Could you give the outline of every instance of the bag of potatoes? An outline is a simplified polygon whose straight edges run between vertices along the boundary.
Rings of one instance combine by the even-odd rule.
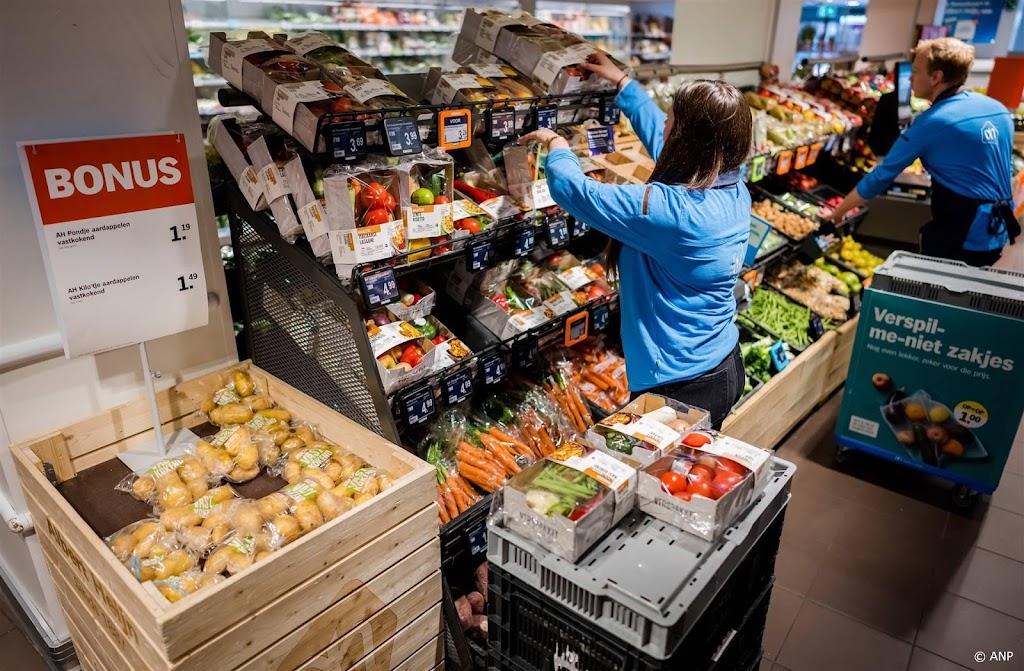
[[[246,423],[253,419],[254,413],[274,407],[275,403],[267,394],[261,393],[252,377],[245,367],[240,367],[226,374],[224,386],[200,402],[200,410],[207,414],[212,423],[221,426]]]
[[[205,573],[197,569],[192,569],[180,575],[161,580],[153,581],[154,585],[158,590],[169,602],[173,603],[201,589],[215,585],[226,580],[223,575],[212,573]]]
[[[333,482],[324,475],[317,477],[305,477],[257,501],[260,511],[270,530],[279,537],[282,545],[286,544],[336,518],[355,507],[354,502],[340,497],[332,493],[328,484],[333,486]]]
[[[133,574],[139,582],[171,578],[198,566],[198,556],[184,547],[173,532],[168,532],[158,520],[146,519],[129,525],[104,540],[117,557]]]
[[[258,447],[253,443],[249,430],[243,425],[231,425],[223,428],[216,434],[198,442],[195,447],[195,455],[206,468],[213,474],[234,483],[246,482],[256,477],[260,471],[260,463]]]
[[[281,475],[288,483],[294,483],[305,477],[318,477],[319,472],[326,475],[332,483],[328,489],[333,488],[348,478],[366,463],[362,459],[333,444],[323,441],[313,441],[306,446],[286,451],[285,459]]]
[[[211,472],[196,456],[188,454],[180,456],[165,458],[148,467],[141,473],[131,473],[116,486],[117,490],[127,492],[140,501],[151,503],[158,511],[189,504],[206,495],[210,487],[219,482],[220,477]]]

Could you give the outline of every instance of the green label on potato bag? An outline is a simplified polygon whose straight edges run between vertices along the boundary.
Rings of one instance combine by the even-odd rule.
[[[899,461],[984,492],[993,491],[999,481],[1024,409],[1024,377],[1020,346],[1024,338],[1024,321],[869,289],[865,294],[836,434],[841,442],[881,452]]]

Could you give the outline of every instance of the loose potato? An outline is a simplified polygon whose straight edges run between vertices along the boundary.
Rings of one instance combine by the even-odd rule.
[[[298,520],[301,529],[303,533],[307,533],[316,529],[324,523],[324,519],[314,500],[305,500],[296,504],[293,510],[294,517]]]
[[[154,495],[156,488],[156,483],[154,478],[150,476],[140,476],[132,485],[132,493],[135,498],[141,501],[148,501]]]
[[[281,538],[284,544],[293,541],[299,537],[302,531],[298,520],[293,515],[285,514],[276,516],[271,523],[272,528]]]
[[[255,393],[255,384],[252,378],[247,372],[241,371],[235,371],[232,376],[235,391],[242,397],[250,396]]]
[[[329,490],[335,486],[334,481],[323,471],[318,468],[303,468],[300,473],[301,478],[309,478],[315,481],[323,491]]]
[[[288,496],[280,492],[275,492],[264,497],[258,500],[259,511],[265,519],[269,520],[287,511],[292,502]]]

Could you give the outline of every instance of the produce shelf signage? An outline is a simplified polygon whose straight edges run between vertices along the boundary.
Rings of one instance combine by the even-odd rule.
[[[569,230],[567,220],[561,216],[551,218],[547,223],[548,243],[552,248],[564,246],[569,242]]]
[[[617,124],[620,118],[620,111],[616,103],[614,98],[609,98],[604,100],[602,107],[602,122],[604,125],[611,126]]]
[[[490,139],[498,141],[510,139],[515,133],[515,107],[490,108],[488,122]]]
[[[766,176],[767,158],[765,155],[760,155],[753,158],[750,163],[750,175],[749,180],[752,184],[760,181]]]
[[[548,105],[535,108],[536,118],[536,129],[548,129],[553,131],[557,131],[557,106],[553,105]]]
[[[19,152],[67,358],[119,348],[207,325],[209,307],[185,136],[169,132],[160,134],[19,143]]]
[[[536,237],[534,224],[530,223],[521,228],[516,234],[514,256],[520,258],[528,255],[534,251],[536,243],[535,237]]]
[[[365,273],[360,276],[366,306],[371,310],[396,301],[399,297],[397,282],[394,271],[391,267],[386,267]]]
[[[822,143],[818,142],[811,145],[808,153],[806,161],[806,165],[809,166],[815,164],[821,151],[823,147]]]
[[[587,234],[590,229],[589,225],[581,220],[574,218],[572,224],[571,231],[571,235],[574,240]]]
[[[532,367],[536,360],[539,353],[539,347],[537,337],[530,337],[515,344],[513,348],[513,361],[516,368],[520,369]]]
[[[469,369],[463,369],[446,376],[443,380],[443,386],[448,405],[453,406],[465,400],[471,396],[473,391],[471,373]]]
[[[586,129],[587,142],[590,156],[594,156],[602,154],[612,153],[615,151],[614,130],[612,126],[599,126]]]
[[[780,372],[788,366],[789,362],[789,358],[786,353],[785,346],[782,341],[777,341],[769,348],[769,354],[773,365],[776,371]]]
[[[481,240],[469,245],[467,251],[467,260],[470,272],[478,272],[491,267],[494,262],[493,246],[491,240]]]
[[[778,155],[776,166],[776,175],[782,175],[787,174],[790,170],[792,166],[793,152],[792,150],[785,150]]]
[[[793,165],[794,169],[800,170],[806,167],[809,150],[809,146],[801,146],[796,149]]]
[[[480,360],[480,364],[481,377],[486,385],[491,385],[496,384],[504,379],[506,375],[506,364],[504,356],[500,353],[496,353]]]
[[[570,347],[586,339],[588,334],[589,316],[589,311],[583,311],[567,318],[565,322],[564,337],[564,343],[566,347]]]
[[[352,121],[331,124],[328,128],[328,134],[329,152],[334,159],[346,162],[352,162],[364,159],[367,155],[366,133],[364,123],[360,121]]]
[[[407,425],[411,426],[426,422],[435,412],[434,392],[431,385],[428,384],[407,392],[402,398],[400,407]]]
[[[415,120],[410,117],[385,118],[384,123],[388,153],[392,156],[400,156],[418,153],[422,152],[422,143]]]
[[[608,325],[610,317],[610,306],[606,303],[593,307],[591,311],[593,330],[596,331],[602,331],[606,329]]]

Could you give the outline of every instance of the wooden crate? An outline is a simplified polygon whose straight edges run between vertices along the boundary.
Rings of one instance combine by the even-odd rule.
[[[836,332],[837,337],[826,375],[826,387],[824,397],[828,396],[844,383],[846,379],[851,358],[859,320],[859,314],[840,326]]]
[[[259,385],[297,418],[313,424],[329,440],[395,475],[394,487],[278,551],[269,558],[215,586],[171,604],[149,583],[138,583],[44,474],[44,463],[52,466],[58,482],[69,480],[88,467],[105,462],[122,450],[152,439],[147,401],[132,402],[48,435],[11,447],[15,463],[52,577],[86,668],[118,670],[273,668],[278,670],[302,668],[312,656],[349,637],[366,653],[392,639],[402,623],[439,609],[440,596],[438,527],[434,468],[254,366],[250,368]],[[203,423],[197,403],[222,384],[221,372],[183,383],[157,395],[164,431]],[[430,637],[425,638],[396,664],[416,652]],[[441,631],[439,617],[431,633],[436,637]]]

